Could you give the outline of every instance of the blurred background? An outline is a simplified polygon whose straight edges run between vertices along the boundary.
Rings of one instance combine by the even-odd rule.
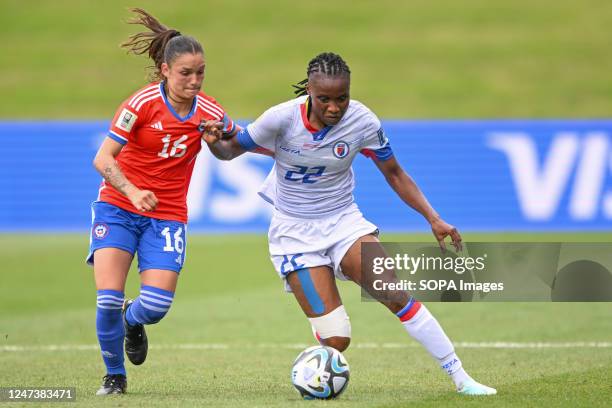
[[[215,97],[232,117],[244,125],[271,106],[293,97],[291,85],[304,78],[308,60],[324,50],[339,53],[351,67],[351,95],[380,116],[400,164],[414,177],[435,208],[470,241],[612,241],[612,3],[601,0],[569,1],[363,1],[145,1],[0,1],[0,6],[0,147],[0,340],[0,386],[9,375],[18,383],[74,382],[88,394],[102,375],[93,326],[95,291],[89,269],[83,262],[87,252],[91,207],[101,179],[90,164],[119,103],[147,82],[149,59],[126,54],[118,45],[141,28],[126,24],[132,6],[143,7],[167,25],[199,39],[206,50],[205,92]],[[204,148],[198,159],[189,195],[189,250],[171,319],[151,329],[157,343],[197,342],[245,345],[244,341],[309,342],[309,329],[291,296],[284,296],[268,258],[266,236],[270,207],[255,194],[273,162],[267,158],[249,154],[229,163],[216,161]],[[610,341],[612,310],[609,303],[592,304],[431,305],[453,339],[469,341]],[[366,217],[380,226],[386,241],[432,241],[427,224],[396,197],[368,158],[356,159],[357,201]],[[577,356],[593,363],[588,367],[556,364],[556,354],[519,355],[515,361],[539,358],[539,367],[500,368],[499,354],[473,352],[473,367],[508,388],[522,389],[549,374],[560,382],[570,370],[592,370],[590,378],[611,379],[599,365],[612,359],[609,347]],[[377,321],[382,311],[360,301],[357,287],[341,285],[359,341],[406,341],[393,320]],[[370,367],[371,377],[355,378],[355,387],[385,376],[397,355],[389,352],[387,364],[374,365],[356,354],[350,356],[357,366]],[[246,316],[235,316],[230,310],[247,305],[253,314],[266,317],[266,323],[250,325]],[[44,347],[75,344],[85,347],[76,353],[53,355]],[[383,402],[388,394],[383,383],[368,392]],[[57,380],[51,367],[60,357],[67,367]],[[127,295],[137,295],[137,273],[131,273]],[[281,352],[283,370],[296,350]],[[249,392],[233,395],[248,405]],[[435,379],[426,399],[438,393]],[[251,327],[246,341],[243,328],[247,323]],[[164,380],[147,371],[152,382]],[[278,379],[275,370],[267,380]],[[555,399],[554,385],[548,396]]]
[[[451,2],[342,2],[253,2],[237,1],[148,2],[144,6],[165,24],[197,37],[205,47],[207,64],[204,91],[217,98],[231,116],[244,124],[260,115],[265,109],[293,97],[290,85],[304,78],[308,61],[323,50],[342,54],[352,69],[352,97],[365,103],[380,116],[399,160],[416,180],[441,214],[464,231],[609,230],[612,222],[612,162],[610,139],[612,100],[612,55],[609,51],[612,9],[606,2],[489,2],[483,1]],[[0,178],[0,231],[86,231],[90,222],[88,203],[96,197],[100,179],[90,163],[119,102],[147,83],[149,58],[128,55],[118,45],[139,28],[124,23],[130,16],[126,2],[34,1],[25,8],[21,2],[3,1],[0,19],[3,50],[0,60],[1,75],[0,130],[5,150]],[[271,209],[255,194],[272,161],[252,154],[230,163],[221,163],[203,151],[196,168],[189,198],[191,231],[265,231]],[[356,198],[365,214],[386,231],[423,231],[427,225],[403,206],[369,161],[362,157],[355,162],[358,183]]]

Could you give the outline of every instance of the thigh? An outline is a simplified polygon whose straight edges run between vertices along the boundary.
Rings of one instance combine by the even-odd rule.
[[[369,295],[383,304],[390,310],[395,313],[401,310],[407,303],[410,297],[407,291],[399,290],[378,289],[382,286],[374,282],[381,281],[387,283],[399,282],[394,270],[387,270],[380,274],[375,274],[370,270],[363,270],[362,265],[362,257],[365,261],[364,264],[372,264],[367,260],[377,257],[387,257],[384,249],[375,235],[369,234],[361,237],[354,242],[344,256],[341,262],[341,268],[344,275],[361,286]],[[367,253],[362,252],[362,244],[367,242],[368,246]]]
[[[132,257],[136,250],[139,238],[138,230],[134,222],[134,216],[127,212],[113,205],[103,202],[94,202],[92,205],[92,225],[90,233],[90,242],[89,253],[87,259],[87,263],[91,265],[97,264],[98,253],[101,249],[108,248],[115,248],[128,252]]]
[[[184,263],[186,251],[186,225],[181,222],[151,219],[147,219],[142,221],[142,234],[137,248],[138,256],[138,268],[141,273],[148,270],[157,270],[172,271],[178,274],[181,270]]]
[[[307,317],[317,317],[331,312],[342,304],[332,269],[326,266],[316,266],[297,270],[288,274],[286,278],[289,285],[296,299]]]
[[[93,202],[92,207],[92,225],[90,239],[90,249],[87,262],[94,266],[94,274],[97,290],[108,289],[123,291],[128,273],[138,241],[138,237],[132,217],[129,213],[113,205],[103,202]]]
[[[132,253],[116,248],[102,248],[95,251],[94,275],[97,290],[109,289],[123,292],[125,287],[126,280],[133,257]]]
[[[173,292],[175,292],[179,274],[177,272],[169,270],[153,269],[148,269],[141,272],[140,275],[141,283],[142,285],[151,286]]]

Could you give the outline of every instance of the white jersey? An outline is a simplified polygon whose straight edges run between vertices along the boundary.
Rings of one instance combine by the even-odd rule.
[[[351,163],[358,152],[369,151],[381,160],[385,160],[393,156],[388,141],[375,114],[358,101],[351,100],[345,114],[338,124],[317,131],[311,127],[306,114],[306,96],[277,105],[269,109],[254,122],[248,125],[238,136],[238,141],[248,150],[263,148],[272,152],[275,157],[275,165],[267,182],[276,185],[261,196],[274,204],[277,210],[290,216],[303,218],[324,217],[346,209],[353,203],[354,178]]]

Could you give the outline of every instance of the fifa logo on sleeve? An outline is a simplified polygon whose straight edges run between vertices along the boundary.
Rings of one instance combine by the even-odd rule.
[[[115,125],[119,128],[127,132],[130,132],[137,118],[135,114],[126,109],[123,109]]]
[[[347,143],[343,141],[339,141],[334,144],[334,145],[332,150],[335,157],[340,159],[344,158],[348,155],[350,150],[349,147],[348,143]]]

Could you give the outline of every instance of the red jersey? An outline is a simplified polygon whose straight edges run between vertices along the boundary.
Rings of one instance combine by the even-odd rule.
[[[126,178],[138,188],[152,191],[159,200],[156,210],[147,212],[139,212],[132,204],[129,199],[103,180],[98,199],[128,211],[159,219],[187,222],[187,193],[196,158],[202,147],[201,132],[198,128],[202,120],[214,120],[224,122],[224,132],[231,133],[234,128],[234,123],[225,113],[224,109],[211,97],[201,92],[194,99],[192,108],[188,115],[181,118],[174,110],[168,101],[162,83],[152,83],[133,94],[121,104],[112,121],[108,136],[125,146],[115,159]]]

